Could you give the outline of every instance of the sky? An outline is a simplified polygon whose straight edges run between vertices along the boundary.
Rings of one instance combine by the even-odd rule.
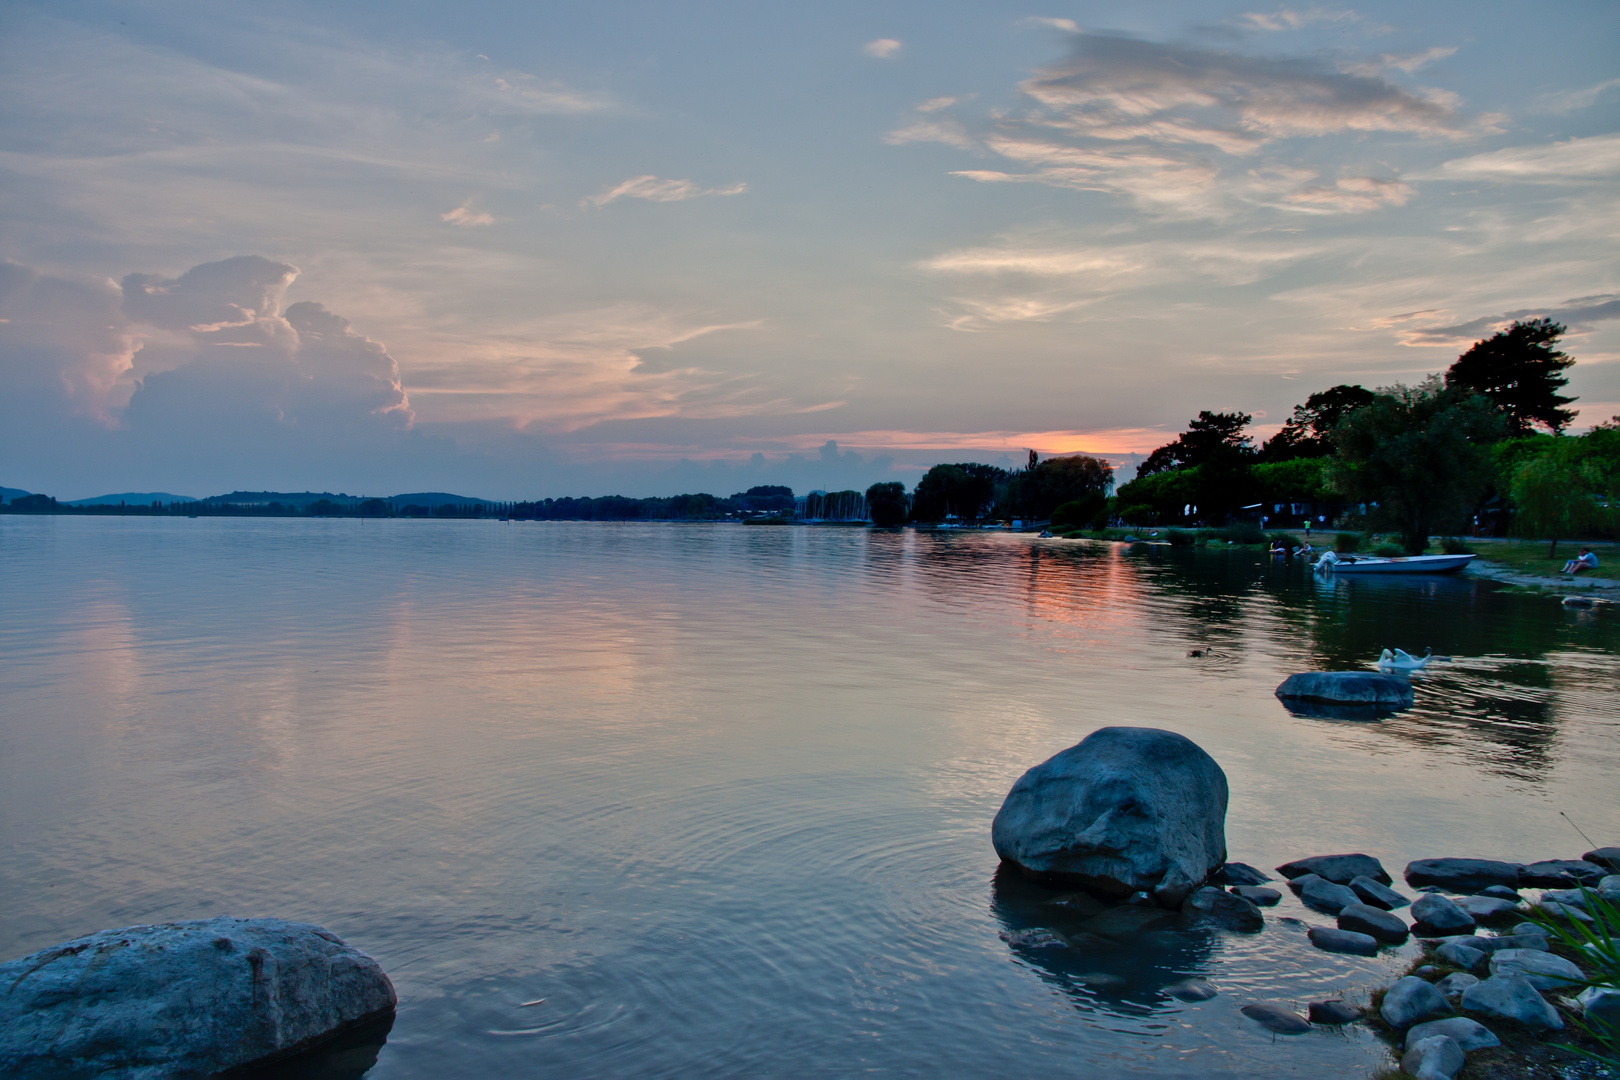
[[[737,491],[762,482],[829,490],[918,477],[940,460],[1021,464],[1028,454],[1099,453],[1125,469],[1204,409],[1247,411],[1262,438],[1311,392],[1346,381],[1372,387],[1419,381],[1515,318],[1548,315],[1565,322],[1581,430],[1620,411],[1620,8],[1610,2],[1364,4],[1318,7],[1241,3],[455,3],[10,2],[0,17],[0,484],[70,499],[132,489],[200,496],[239,489],[385,494],[438,489],[494,499]]]

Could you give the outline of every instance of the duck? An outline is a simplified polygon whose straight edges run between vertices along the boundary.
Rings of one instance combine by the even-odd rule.
[[[1433,659],[1432,648],[1427,648],[1423,657],[1414,657],[1403,650],[1398,648],[1393,650],[1386,648],[1381,651],[1377,664],[1378,668],[1389,668],[1397,670],[1421,670]]]

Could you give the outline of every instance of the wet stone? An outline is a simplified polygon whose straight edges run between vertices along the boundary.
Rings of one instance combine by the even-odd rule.
[[[1204,887],[1197,890],[1188,897],[1183,906],[1183,913],[1191,918],[1212,922],[1227,929],[1243,932],[1257,932],[1263,928],[1264,920],[1257,906],[1240,896],[1212,887]]]
[[[1522,885],[1546,888],[1558,888],[1579,885],[1595,886],[1604,875],[1603,868],[1594,863],[1584,860],[1547,860],[1525,865],[1518,881]]]
[[[1417,929],[1423,933],[1433,933],[1441,935],[1456,934],[1472,930],[1476,926],[1475,919],[1450,900],[1436,893],[1427,893],[1412,904],[1412,915]]]
[[[1478,891],[1477,895],[1507,900],[1517,903],[1521,898],[1516,889],[1503,885],[1490,885]]]
[[[1327,1000],[1310,1002],[1308,1006],[1308,1018],[1311,1023],[1338,1026],[1354,1022],[1362,1016],[1362,1010],[1340,999]]]
[[[1608,846],[1588,851],[1582,857],[1583,861],[1594,863],[1600,867],[1605,874],[1620,874],[1620,847]]]
[[[1209,1000],[1217,996],[1218,991],[1207,980],[1200,978],[1188,978],[1163,987],[1163,992],[1181,1001],[1194,1002]]]
[[[1393,881],[1376,858],[1359,853],[1337,855],[1313,856],[1287,863],[1277,867],[1279,874],[1291,879],[1308,874],[1314,874],[1336,884],[1346,885],[1358,877],[1366,877],[1380,884],[1389,884]]]
[[[1258,906],[1274,906],[1281,900],[1281,893],[1277,890],[1260,886],[1234,886],[1228,891]]]
[[[1474,970],[1482,964],[1486,956],[1484,951],[1463,943],[1466,939],[1457,939],[1444,942],[1436,950],[1436,954],[1443,962],[1467,971]]]
[[[1477,921],[1498,919],[1517,912],[1517,902],[1494,897],[1473,895],[1454,898],[1453,902]]]
[[[1308,930],[1308,938],[1315,947],[1324,951],[1366,956],[1375,956],[1378,950],[1378,941],[1369,935],[1335,928],[1316,926]]]
[[[1549,952],[1524,949],[1504,949],[1493,954],[1489,960],[1492,977],[1505,974],[1522,976],[1539,990],[1567,991],[1575,989],[1585,978],[1579,967],[1569,960]]]
[[[1340,929],[1369,935],[1387,944],[1401,944],[1407,940],[1410,932],[1402,919],[1388,911],[1362,903],[1355,903],[1344,906],[1338,914],[1338,925]]]
[[[1069,948],[1069,943],[1052,931],[1044,928],[1030,928],[1014,932],[1003,932],[999,935],[1007,944],[1016,948],[1029,949],[1048,949]]]
[[[1273,879],[1253,866],[1239,862],[1228,862],[1213,874],[1211,880],[1219,879],[1218,883],[1230,886],[1258,886]]]
[[[1363,875],[1353,878],[1347,885],[1364,903],[1387,910],[1391,910],[1408,905],[1410,900],[1372,878]]]
[[[1290,1009],[1282,1005],[1268,1002],[1245,1005],[1240,1011],[1246,1016],[1277,1034],[1292,1035],[1304,1034],[1310,1032],[1311,1026],[1306,1020]]]
[[[1473,892],[1490,885],[1517,886],[1522,864],[1479,859],[1456,858],[1419,859],[1408,864],[1405,871],[1406,882],[1414,888],[1437,886],[1461,893]]]
[[[1319,877],[1312,876],[1302,887],[1299,894],[1306,906],[1325,913],[1335,915],[1348,906],[1360,904],[1359,898],[1346,886],[1329,882]]]

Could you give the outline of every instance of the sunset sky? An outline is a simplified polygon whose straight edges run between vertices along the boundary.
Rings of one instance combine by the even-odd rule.
[[[13,3],[0,20],[0,484],[70,499],[129,489],[203,496],[233,489],[455,492],[492,498],[739,490],[759,482],[831,489],[918,476],[936,460],[1022,461],[1026,452],[1098,451],[1124,464],[1172,437],[1198,409],[1246,410],[1266,435],[1310,392],[1337,383],[1415,382],[1514,317],[1548,314],[1567,322],[1581,428],[1620,411],[1620,6],[1595,3],[1389,3],[1297,8],[1231,3],[412,3]]]

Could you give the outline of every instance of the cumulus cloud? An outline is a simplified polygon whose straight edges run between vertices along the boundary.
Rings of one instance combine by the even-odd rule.
[[[15,425],[26,414],[57,417],[74,415],[101,422],[111,422],[110,409],[117,404],[119,382],[126,377],[138,342],[121,311],[119,290],[110,280],[79,280],[43,274],[10,261],[0,263],[0,396],[12,418],[0,426]]]
[[[461,227],[482,227],[491,225],[495,222],[495,218],[487,212],[473,211],[470,201],[440,215],[442,221]]]
[[[1416,326],[1399,331],[1401,344],[1414,347],[1437,346],[1464,347],[1507,327],[1517,320],[1548,317],[1576,331],[1588,329],[1598,322],[1620,319],[1620,294],[1599,294],[1570,299],[1559,305],[1537,308],[1527,308],[1477,318],[1458,324],[1442,326]],[[1402,321],[1431,312],[1417,312],[1397,318]]]
[[[885,59],[896,55],[903,47],[899,40],[888,38],[883,38],[868,42],[861,48],[864,53],[875,58]]]
[[[1217,215],[1231,199],[1314,212],[1357,213],[1405,202],[1411,190],[1396,179],[1348,178],[1327,185],[1299,186],[1292,194],[1275,190],[1276,170],[1262,180],[1245,161],[1281,140],[1375,133],[1451,139],[1470,131],[1452,99],[1438,92],[1409,90],[1374,74],[1343,71],[1316,59],[1254,56],[1193,45],[1161,43],[1114,35],[1077,32],[1068,58],[1037,73],[1020,86],[1028,106],[976,126],[961,119],[948,103],[886,136],[891,143],[935,141],[999,158],[1001,167],[959,170],[954,174],[983,183],[1031,183],[1102,192],[1130,199],[1142,208],[1182,216]]]
[[[1620,175],[1620,135],[1611,134],[1582,138],[1574,138],[1548,146],[1507,148],[1447,162],[1439,169],[1439,176],[1449,179],[1511,182],[1560,183],[1575,180],[1610,178]]]
[[[689,180],[665,179],[649,174],[629,179],[608,190],[586,198],[583,203],[601,207],[622,198],[633,198],[656,202],[675,202],[709,196],[729,196],[747,193],[748,187],[745,181],[722,187],[704,188]]]

